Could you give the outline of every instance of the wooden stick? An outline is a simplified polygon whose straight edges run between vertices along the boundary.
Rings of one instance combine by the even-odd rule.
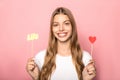
[[[91,55],[93,58],[93,44],[91,44]]]
[[[34,50],[33,39],[31,42],[31,56],[34,56]]]

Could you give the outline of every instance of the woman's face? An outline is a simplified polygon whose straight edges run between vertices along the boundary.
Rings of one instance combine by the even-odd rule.
[[[59,14],[55,15],[53,20],[52,29],[54,35],[57,39],[57,40],[61,42],[65,42],[69,40],[71,36],[72,32],[72,26],[70,21],[67,15],[62,14]]]

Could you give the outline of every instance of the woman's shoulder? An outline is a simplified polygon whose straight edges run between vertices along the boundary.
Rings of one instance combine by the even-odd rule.
[[[44,56],[45,56],[46,52],[46,49],[42,50],[35,55],[35,57],[39,57],[37,58]]]
[[[89,64],[89,62],[92,58],[92,57],[88,51],[83,50],[83,54],[82,52],[83,55],[82,60],[84,65],[87,66],[85,65]]]

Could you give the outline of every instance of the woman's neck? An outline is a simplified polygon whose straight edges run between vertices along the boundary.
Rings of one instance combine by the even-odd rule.
[[[67,56],[71,55],[70,42],[71,41],[66,41],[68,42],[58,42],[58,52],[57,53],[62,56]]]

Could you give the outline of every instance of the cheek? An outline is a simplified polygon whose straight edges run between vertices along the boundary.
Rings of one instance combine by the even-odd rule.
[[[58,31],[58,28],[56,27],[52,29],[53,33]]]
[[[57,30],[56,28],[53,28],[52,31],[54,35],[56,35],[54,34],[58,31]]]
[[[70,37],[72,34],[72,29],[70,32]]]
[[[53,34],[55,32],[55,28],[53,28],[52,30]]]
[[[68,30],[70,31],[70,35],[72,35],[72,27]]]
[[[72,27],[71,26],[67,29],[71,34],[72,32]]]

